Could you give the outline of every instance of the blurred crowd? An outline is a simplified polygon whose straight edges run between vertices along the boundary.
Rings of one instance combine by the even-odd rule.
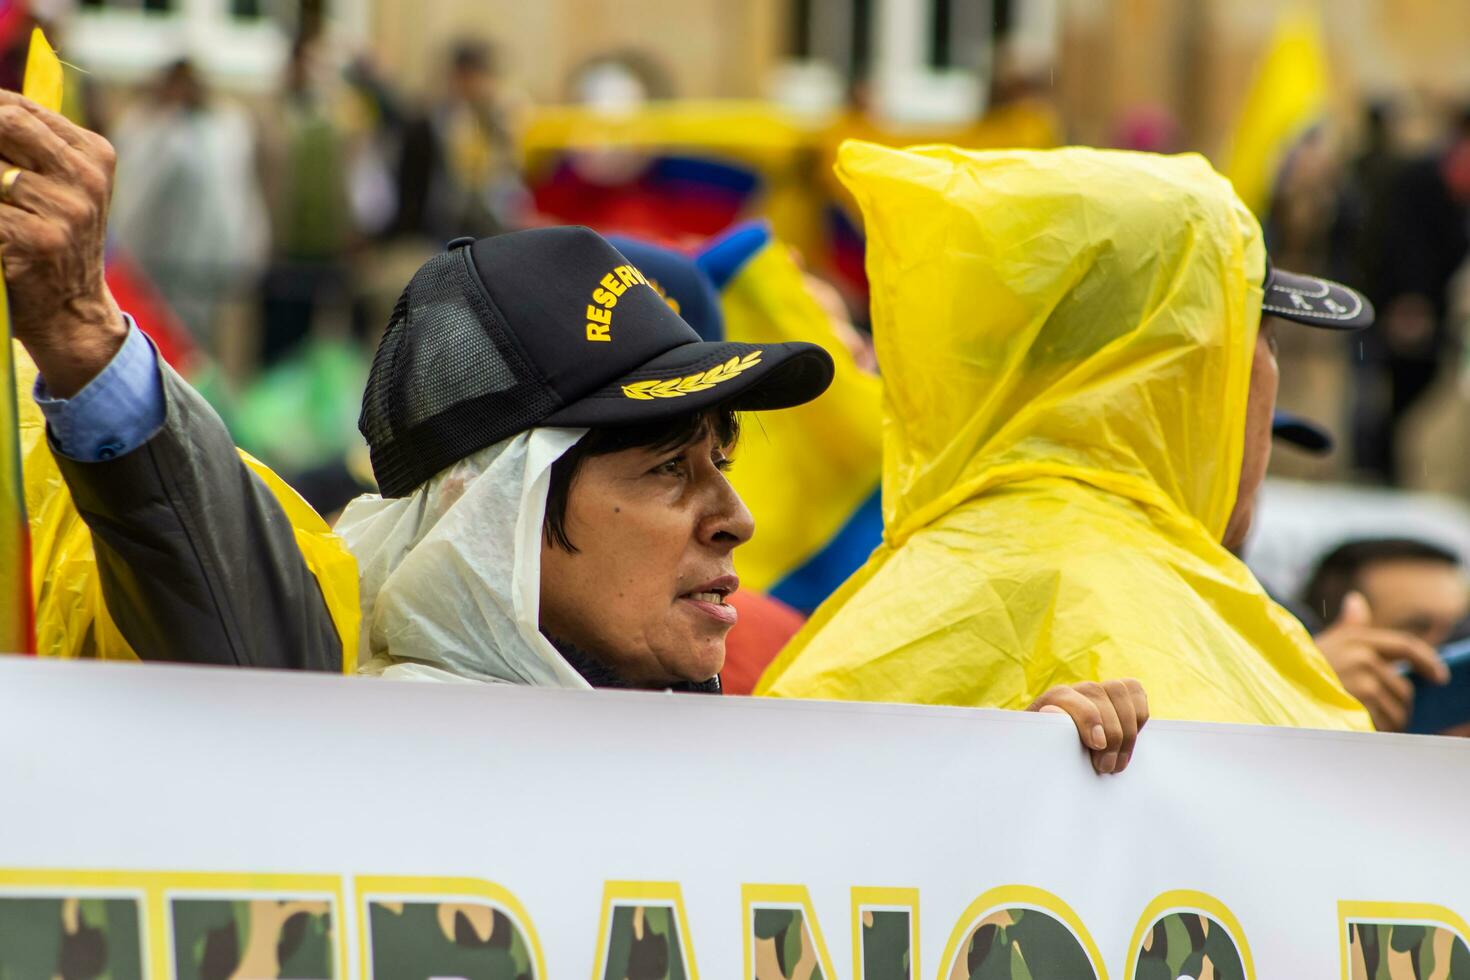
[[[427,103],[406,97],[364,56],[346,59],[319,36],[297,39],[275,94],[246,104],[212,91],[189,61],[172,63],[113,119],[95,109],[91,124],[114,140],[122,161],[114,204],[113,243],[136,264],[179,323],[190,353],[221,374],[204,386],[248,447],[295,474],[325,464],[355,438],[335,391],[355,388],[402,277],[446,240],[570,220],[687,244],[766,207],[749,168],[714,151],[679,151],[651,162],[648,153],[555,154],[520,139],[537,111],[503,82],[490,43],[465,40],[444,53],[437,97]],[[1464,274],[1470,201],[1470,107],[1431,105],[1407,95],[1370,101],[1355,126],[1324,126],[1294,146],[1280,173],[1265,224],[1271,253],[1284,266],[1330,276],[1362,288],[1380,312],[1381,331],[1350,344],[1308,338],[1285,353],[1304,365],[1282,399],[1338,428],[1344,445],[1330,465],[1286,465],[1285,473],[1470,493],[1467,468],[1422,449],[1406,429],[1459,432],[1447,414],[1466,407],[1462,335],[1470,310],[1470,280]],[[566,82],[567,99],[617,117],[676,95],[654,57],[617,51],[585,62]],[[859,238],[849,210],[818,173],[800,188],[812,198],[838,198],[828,220],[858,239],[857,269],[835,231],[806,258],[848,304],[842,319],[866,327]],[[1045,105],[1045,89],[1020,76],[1006,82],[986,124],[1002,118],[1020,101],[1030,108],[1030,127],[1003,123],[1000,132],[1038,145],[1065,140],[1065,125]],[[1140,108],[1121,120],[1117,146],[1159,152],[1183,151],[1177,123],[1160,109]],[[670,187],[691,179],[727,192],[727,201],[690,203]],[[856,108],[832,129],[898,142]],[[309,402],[308,424],[281,426],[285,399]],[[974,134],[978,146],[1004,138],[982,126]],[[665,209],[685,212],[676,222],[648,216]]]

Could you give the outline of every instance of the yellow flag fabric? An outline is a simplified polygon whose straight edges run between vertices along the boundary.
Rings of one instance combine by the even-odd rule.
[[[46,39],[40,28],[33,28],[23,84],[23,95],[41,106],[54,112],[61,112],[64,89],[64,72],[60,61]]]
[[[1318,20],[1310,14],[1297,9],[1283,15],[1255,75],[1232,136],[1226,172],[1240,197],[1256,215],[1264,215],[1269,207],[1273,186],[1289,152],[1313,126],[1323,119],[1327,108],[1328,76],[1327,57]]]
[[[3,284],[0,282],[0,379],[4,379],[4,388],[0,392],[0,589],[0,653],[26,653],[35,650],[31,619],[30,554],[22,480],[17,411],[18,404],[10,355],[11,349],[9,321]]]
[[[807,341],[822,346],[831,354],[836,368],[833,383],[823,397],[797,408],[747,417],[731,480],[755,518],[758,534],[738,551],[737,564],[744,587],[765,592],[825,547],[879,484],[881,452],[881,386],[877,378],[859,368],[848,349],[837,340],[826,314],[808,293],[788,245],[774,238],[742,265],[720,292],[726,340],[756,344]]]
[[[77,512],[46,440],[44,418],[31,398],[20,400],[20,439],[33,558],[32,579],[37,654],[62,658],[139,659],[112,621],[103,599],[90,532]],[[316,578],[342,643],[344,674],[356,674],[359,615],[357,564],[340,540],[300,496],[266,466],[240,450],[241,457],[274,494],[291,523],[304,560]],[[23,348],[13,344],[16,388],[27,394],[33,387],[37,371]]]
[[[1259,225],[1204,159],[1090,150],[966,152],[942,146],[903,151],[850,142],[839,154],[839,174],[859,201],[866,223],[876,342],[884,377],[884,545],[819,611],[763,676],[757,694],[1023,708],[1052,685],[1135,676],[1145,685],[1155,717],[1332,728],[1369,728],[1368,714],[1344,691],[1300,624],[1268,598],[1249,571],[1219,544],[1234,503],[1243,454],[1246,405],[1266,261]]]
[[[34,648],[31,597],[29,586],[31,554],[23,489],[18,421],[19,401],[14,383],[10,322],[4,284],[0,278],[0,378],[4,378],[5,390],[0,391],[0,581],[3,585],[4,602],[0,604],[0,652],[31,652]],[[62,66],[39,28],[32,31],[22,93],[45,108],[57,111],[61,109],[63,80]]]

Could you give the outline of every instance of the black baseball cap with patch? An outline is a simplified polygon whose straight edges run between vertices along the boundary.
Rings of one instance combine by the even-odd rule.
[[[1290,272],[1275,267],[1268,262],[1264,286],[1263,313],[1315,327],[1345,331],[1359,330],[1371,326],[1376,318],[1374,308],[1367,298],[1351,288],[1329,280]]]
[[[418,270],[399,299],[376,354],[367,383],[359,426],[369,446],[375,476],[384,497],[403,497],[444,468],[485,447],[536,426],[597,427],[645,423],[699,412],[717,406],[743,412],[787,408],[810,401],[826,390],[833,376],[833,359],[820,346],[804,343],[753,344],[705,341],[675,313],[633,264],[597,233],[583,227],[556,227],[514,232],[482,240],[457,239]]]

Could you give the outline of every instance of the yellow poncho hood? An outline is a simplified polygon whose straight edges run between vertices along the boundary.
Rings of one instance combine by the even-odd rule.
[[[1300,624],[1268,599],[1249,571],[1219,543],[1235,502],[1265,263],[1261,231],[1226,180],[1197,155],[1170,157],[1091,150],[967,152],[944,146],[897,150],[851,141],[840,151],[837,171],[864,211],[876,344],[884,379],[884,545],[819,611],[762,678],[757,694],[1022,708],[1051,685],[1121,677],[1141,679],[1156,717],[1344,728],[1369,728],[1367,714],[1342,688]]]

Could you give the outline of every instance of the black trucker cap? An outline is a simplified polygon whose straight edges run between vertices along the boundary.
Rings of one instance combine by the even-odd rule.
[[[481,240],[457,239],[415,273],[396,305],[369,372],[359,427],[369,445],[374,473],[383,497],[403,497],[442,469],[480,449],[535,426],[598,427],[651,422],[720,406],[739,411],[780,409],[805,403],[821,394],[831,382],[834,362],[820,346],[804,343],[753,344],[703,341],[648,283],[646,277],[607,241],[586,227],[557,227],[519,231]]]
[[[1359,330],[1371,326],[1376,318],[1374,308],[1367,298],[1351,288],[1326,279],[1289,272],[1275,267],[1268,262],[1264,286],[1263,312],[1310,326],[1343,331]]]

